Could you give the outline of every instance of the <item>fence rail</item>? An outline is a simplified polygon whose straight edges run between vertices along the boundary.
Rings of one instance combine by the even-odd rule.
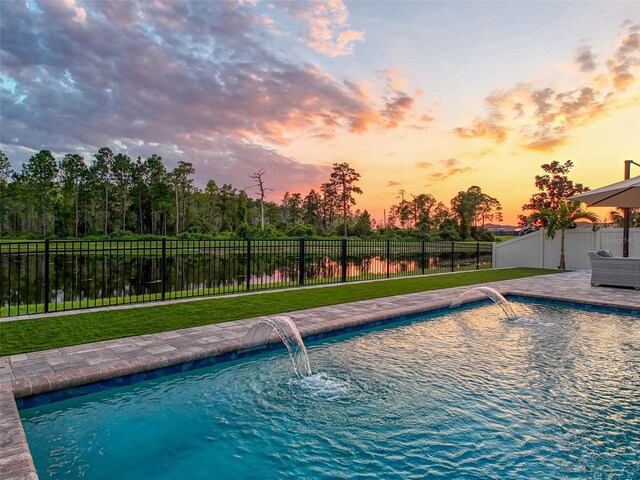
[[[330,240],[246,240],[72,241],[9,242],[0,244],[0,317],[4,317],[134,303],[150,302],[199,296],[205,296],[298,286],[336,283],[370,279],[402,277],[469,269],[492,268],[492,250],[490,244],[453,242]]]

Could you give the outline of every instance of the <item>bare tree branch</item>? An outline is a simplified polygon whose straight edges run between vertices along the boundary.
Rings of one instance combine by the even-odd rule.
[[[263,179],[263,175],[266,173],[264,169],[260,169],[258,172],[254,172],[251,176],[250,174],[249,177],[258,183],[244,188],[246,189],[258,187],[260,191],[261,211],[261,228],[264,232],[264,200],[266,191],[273,191],[273,189],[264,187]]]

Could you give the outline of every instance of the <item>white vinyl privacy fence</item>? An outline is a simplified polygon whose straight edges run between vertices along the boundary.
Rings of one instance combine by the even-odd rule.
[[[561,235],[559,231],[553,240],[546,238],[542,229],[535,232],[501,243],[495,243],[493,247],[493,267],[534,267],[556,269],[559,264]],[[615,256],[622,256],[622,228],[602,228],[594,232],[589,228],[568,229],[565,233],[565,256],[566,268],[575,270],[591,268],[587,252],[593,250],[611,250]],[[640,228],[630,228],[629,251],[629,257],[640,257]]]

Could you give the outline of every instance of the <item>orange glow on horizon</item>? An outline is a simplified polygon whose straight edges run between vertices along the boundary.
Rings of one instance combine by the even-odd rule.
[[[593,189],[623,179],[624,159],[635,159],[640,162],[640,137],[636,132],[640,111],[636,96],[613,114],[599,118],[571,131],[570,139],[552,151],[540,151],[532,150],[512,139],[497,144],[491,140],[459,138],[450,131],[433,129],[426,131],[404,127],[388,130],[382,135],[375,131],[369,131],[361,135],[339,135],[329,140],[311,139],[295,142],[284,148],[286,154],[312,164],[323,164],[327,166],[327,179],[333,162],[347,162],[361,174],[360,186],[364,195],[357,195],[357,209],[368,210],[373,218],[382,223],[385,209],[388,215],[390,206],[399,202],[399,190],[404,189],[406,196],[430,193],[449,208],[451,199],[460,191],[477,184],[484,192],[498,199],[502,205],[505,225],[516,225],[518,215],[523,213],[521,208],[536,191],[535,176],[543,173],[540,165],[556,160],[562,162],[571,159],[575,164],[568,177]],[[590,209],[598,214],[602,221],[608,221],[610,208]],[[300,190],[290,189],[306,195],[308,188]]]

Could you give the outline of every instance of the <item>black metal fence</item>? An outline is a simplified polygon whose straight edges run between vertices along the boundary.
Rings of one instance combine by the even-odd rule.
[[[258,290],[408,276],[492,267],[492,244],[453,242],[330,240],[260,240],[52,241],[0,243],[0,317],[12,316],[133,303],[149,302],[200,296],[218,295]]]

